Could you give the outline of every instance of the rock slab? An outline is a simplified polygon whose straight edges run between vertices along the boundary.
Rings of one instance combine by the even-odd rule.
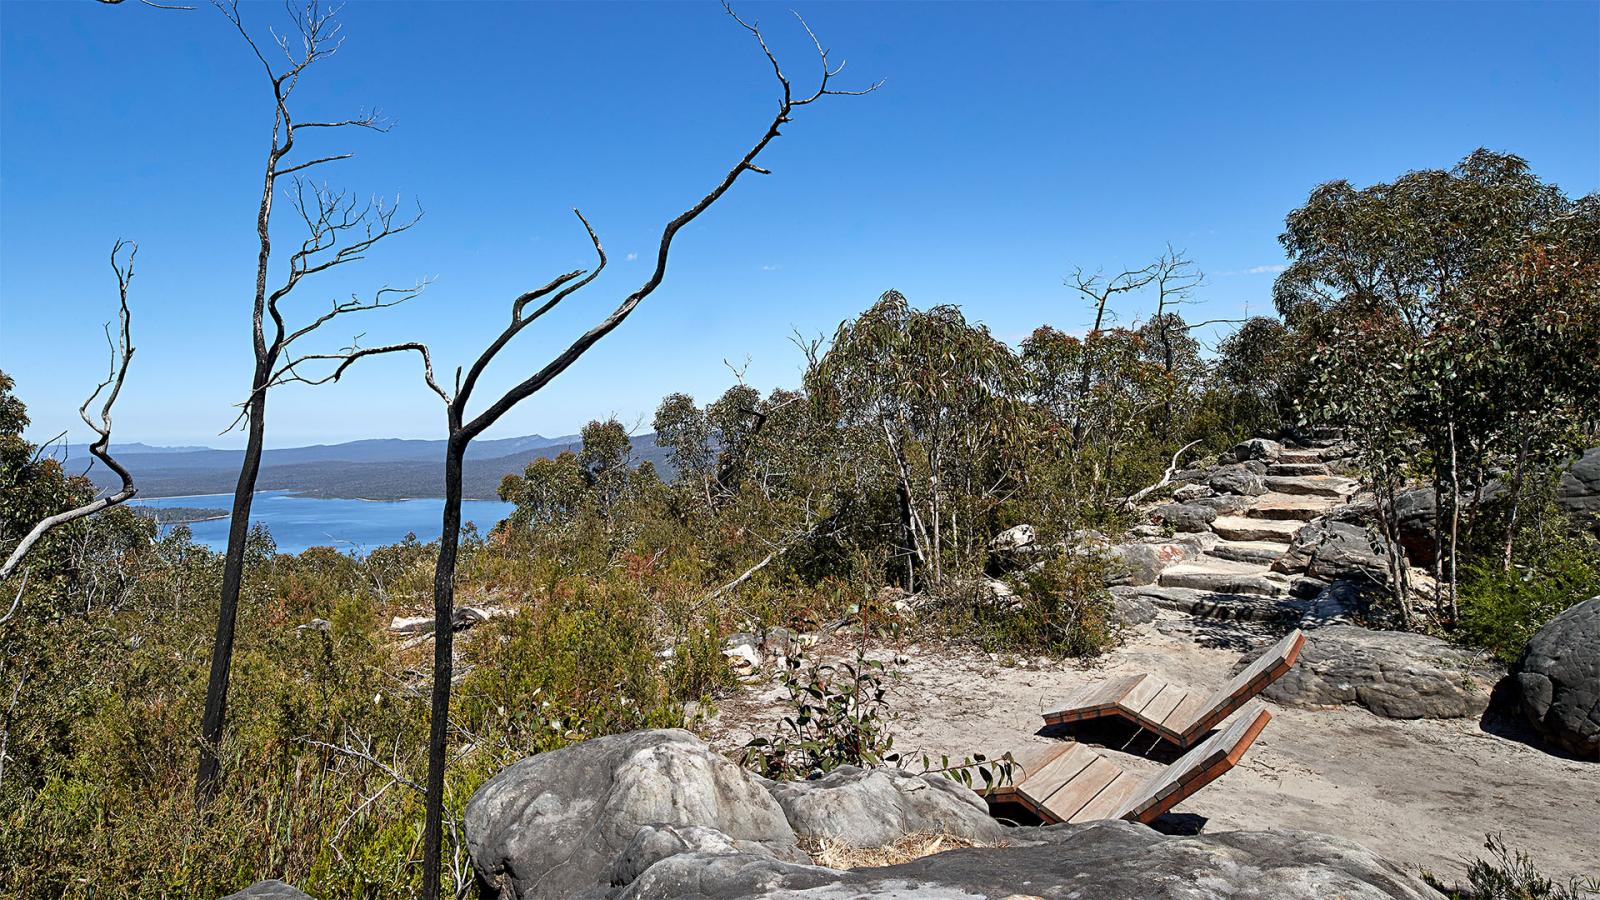
[[[1515,666],[1514,690],[1523,714],[1544,739],[1586,760],[1600,761],[1600,596],[1575,605],[1558,615],[1536,633]]]
[[[946,777],[914,775],[891,769],[866,769],[846,765],[816,780],[767,783],[768,789],[780,805],[795,835],[803,839],[826,839],[858,847],[875,848],[889,845],[910,834],[948,834],[976,842],[993,843],[1004,839],[1007,829],[992,818],[984,800],[976,793]]]
[[[997,900],[1089,898],[1108,900],[1319,900],[1331,897],[1359,900],[1442,900],[1441,894],[1361,846],[1325,835],[1294,831],[1233,832],[1192,837],[1169,837],[1141,825],[1115,821],[1015,831],[1014,846],[955,850],[892,866],[844,871],[783,863],[745,854],[688,853],[659,861],[617,897],[621,900],[661,900],[691,897],[701,900],[771,900],[801,898],[829,900],[869,897],[882,900]]]
[[[1501,672],[1484,656],[1430,636],[1407,632],[1372,630],[1350,625],[1329,625],[1308,631],[1305,645],[1295,666],[1262,693],[1265,697],[1281,704],[1308,707],[1357,704],[1380,716],[1403,719],[1477,717],[1487,709],[1492,689]]]
[[[313,900],[308,895],[278,879],[270,879],[253,884],[240,891],[226,896],[221,900]]]
[[[499,772],[474,793],[465,810],[466,839],[472,862],[487,896],[516,900],[568,898],[609,886],[609,868],[645,826],[712,828],[730,841],[760,844],[772,858],[806,862],[780,806],[756,778],[713,751],[689,732],[676,729],[634,732],[598,738],[524,759]]]

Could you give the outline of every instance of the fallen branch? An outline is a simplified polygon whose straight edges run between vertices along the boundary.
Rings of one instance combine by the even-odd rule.
[[[1124,499],[1119,508],[1125,510],[1131,508],[1150,494],[1170,484],[1172,479],[1178,468],[1178,462],[1183,455],[1201,441],[1196,440],[1179,449],[1173,456],[1171,462],[1159,481]]]

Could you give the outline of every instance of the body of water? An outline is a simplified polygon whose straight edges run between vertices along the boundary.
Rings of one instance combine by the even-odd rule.
[[[297,554],[312,546],[330,546],[342,551],[367,551],[400,541],[410,532],[424,542],[436,539],[440,533],[443,498],[377,501],[309,497],[278,491],[257,493],[253,504],[251,522],[266,525],[275,541],[279,552]],[[515,505],[499,501],[468,500],[463,502],[463,523],[472,522],[485,534],[501,520],[509,516]],[[217,494],[196,496],[137,499],[130,504],[157,507],[231,508],[232,494]],[[225,518],[188,524],[195,541],[218,551],[226,549],[229,519]]]

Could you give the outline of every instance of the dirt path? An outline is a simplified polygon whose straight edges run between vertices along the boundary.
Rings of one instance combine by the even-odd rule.
[[[1400,865],[1429,869],[1447,881],[1462,878],[1467,861],[1481,855],[1486,832],[1501,833],[1509,846],[1527,851],[1541,870],[1553,877],[1600,874],[1600,764],[1572,761],[1483,731],[1476,720],[1389,720],[1355,707],[1303,711],[1269,704],[1275,718],[1238,767],[1176,808],[1175,813],[1204,817],[1207,832],[1291,827],[1330,833],[1370,846]],[[1241,654],[1235,650],[1205,648],[1146,626],[1094,668],[1037,659],[1007,666],[976,650],[932,644],[875,647],[873,658],[899,660],[891,693],[897,749],[961,755],[1001,752],[1058,739],[1037,734],[1041,711],[1082,683],[1119,673],[1148,671],[1163,679],[1210,686],[1224,682]],[[734,749],[777,717],[779,689],[763,683],[724,703],[703,731],[721,749]],[[1130,754],[1114,753],[1116,760],[1132,768],[1154,769],[1157,764]],[[847,652],[840,642],[818,649],[817,655]]]

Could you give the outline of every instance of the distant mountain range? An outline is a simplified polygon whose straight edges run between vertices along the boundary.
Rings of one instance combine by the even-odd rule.
[[[265,450],[257,489],[284,490],[319,497],[382,500],[443,496],[443,440],[372,439],[337,444]],[[192,447],[160,447],[137,443],[112,444],[113,455],[133,474],[142,498],[232,493],[237,479],[243,451]],[[520,474],[531,460],[581,448],[578,434],[551,438],[533,436],[477,441],[469,446],[464,474],[464,494],[469,499],[495,499],[501,478],[510,473]],[[633,437],[635,461],[649,460],[666,475],[671,471],[665,450],[657,446],[654,433]],[[84,445],[69,445],[65,449],[68,470],[76,472],[92,460]],[[117,483],[114,476],[96,463],[87,473],[98,486],[109,487]]]

